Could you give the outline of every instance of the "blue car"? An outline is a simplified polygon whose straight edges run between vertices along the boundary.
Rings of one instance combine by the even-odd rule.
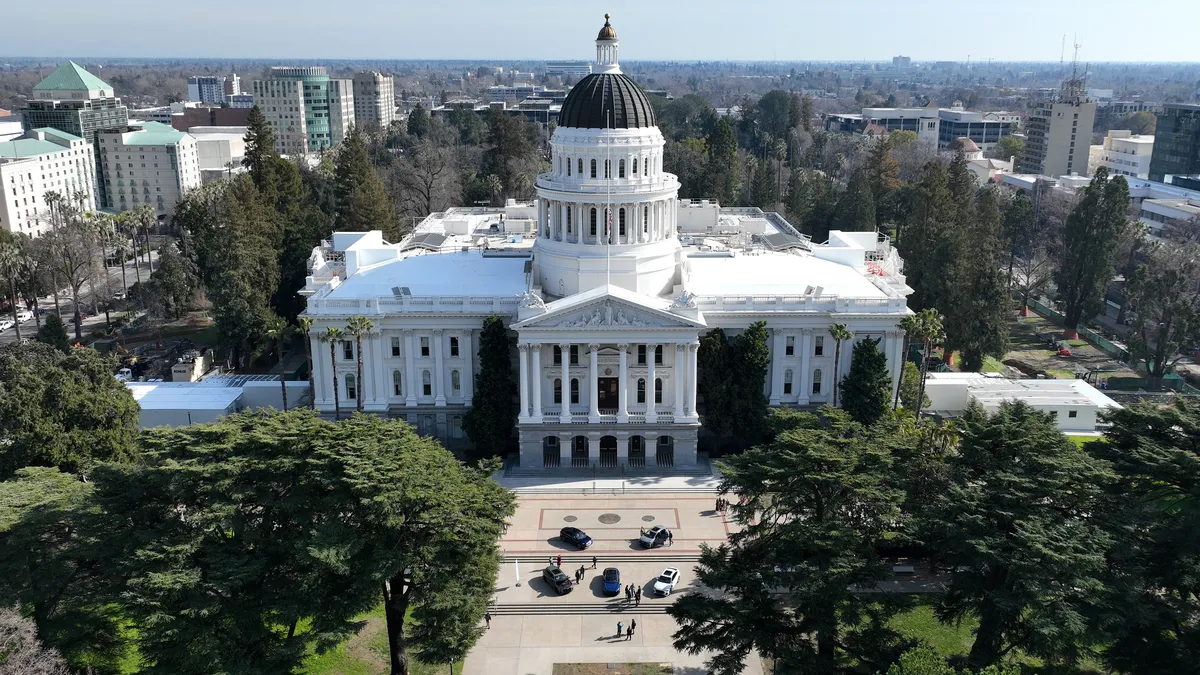
[[[616,568],[605,568],[603,571],[603,590],[607,595],[616,596],[621,592],[622,588],[620,577],[620,571]]]

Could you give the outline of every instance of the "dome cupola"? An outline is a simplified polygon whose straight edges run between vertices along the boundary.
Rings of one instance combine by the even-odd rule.
[[[653,109],[646,94],[629,78],[621,72],[617,58],[618,43],[615,31],[608,20],[610,16],[605,14],[606,21],[596,40],[597,49],[596,72],[584,78],[571,89],[562,106],[558,126],[588,129],[630,129],[656,127]]]
[[[605,16],[606,22],[598,34],[597,41],[613,41],[617,40],[616,34],[609,21],[610,15],[606,13]]]

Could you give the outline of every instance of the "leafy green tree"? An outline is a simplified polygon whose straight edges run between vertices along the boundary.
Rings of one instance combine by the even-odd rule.
[[[1118,242],[1127,225],[1126,213],[1129,206],[1129,191],[1125,178],[1118,176],[1110,178],[1106,169],[1100,166],[1068,217],[1062,231],[1058,266],[1053,276],[1063,311],[1065,327],[1064,337],[1071,340],[1078,337],[1078,326],[1090,320],[1103,309],[1103,297],[1113,277]]]
[[[707,157],[705,167],[707,191],[723,205],[732,206],[737,204],[737,195],[740,191],[737,142],[733,127],[727,117],[721,117],[716,123],[706,141]]]
[[[20,322],[18,318],[18,301],[17,280],[21,270],[21,255],[14,238],[12,234],[7,231],[0,231],[0,279],[7,282],[7,296],[17,342],[21,341],[20,328]]]
[[[765,210],[772,210],[779,201],[779,193],[775,173],[770,165],[769,160],[753,161],[753,177],[751,182],[749,199],[750,205],[759,207]]]
[[[1153,135],[1156,129],[1157,117],[1153,112],[1145,111],[1137,111],[1123,116],[1114,129],[1128,129],[1135,135]]]
[[[1200,661],[1200,548],[1195,534],[1200,526],[1200,441],[1200,405],[1187,398],[1177,398],[1170,407],[1131,406],[1109,412],[1104,442],[1088,443],[1086,451],[1113,465],[1117,479],[1107,486],[1107,498],[1100,520],[1112,536],[1104,587],[1106,597],[1097,620],[1105,635],[1104,659],[1112,671],[1161,675],[1188,672]]]
[[[515,196],[518,190],[519,176],[521,172],[521,165],[535,155],[535,149],[530,137],[529,130],[523,119],[512,116],[502,111],[493,111],[490,115],[488,137],[488,149],[484,152],[481,173],[495,175],[500,179],[501,193],[496,195],[497,199],[507,196]],[[601,168],[597,175],[602,178],[604,172]]]
[[[998,664],[1005,655],[1017,649],[1057,665],[1073,665],[1087,652],[1093,636],[1087,620],[1089,605],[1098,599],[1110,539],[1093,517],[1101,502],[1103,486],[1112,478],[1106,463],[1092,459],[1059,431],[1051,414],[1038,412],[1023,403],[1006,403],[992,416],[975,404],[962,417],[958,453],[946,458],[952,477],[919,514],[920,537],[937,552],[939,562],[953,571],[936,612],[940,620],[954,623],[972,615],[980,620],[968,659],[974,668]]]
[[[150,276],[150,292],[161,305],[165,317],[175,319],[182,317],[187,311],[194,284],[193,277],[185,261],[179,253],[173,242],[166,242],[159,249],[159,267]]]
[[[866,231],[874,231],[877,225],[875,201],[872,194],[870,177],[866,168],[859,168],[852,173],[847,188],[838,201],[834,217],[834,229],[853,232]]]
[[[881,670],[880,675],[1020,675],[1021,669],[1017,666],[990,666],[979,671],[959,670],[948,664],[946,659],[941,656],[933,648],[923,646],[905,652],[896,663],[892,664],[884,674]]]
[[[1152,380],[1159,382],[1174,370],[1176,364],[1185,357],[1184,353],[1200,340],[1200,258],[1200,245],[1190,241],[1169,239],[1166,243],[1150,243],[1143,254],[1146,263],[1138,266],[1128,280],[1126,287],[1127,304],[1136,312],[1129,340],[1132,357],[1145,363],[1147,373]]]
[[[0,484],[0,539],[4,544],[4,555],[0,555],[0,599],[7,607],[17,603],[32,620],[42,641],[62,654],[78,672],[88,668],[104,675],[119,673],[128,645],[120,626],[125,620],[115,602],[120,574],[116,567],[100,564],[100,550],[107,538],[119,539],[125,531],[105,532],[96,527],[92,503],[93,483],[51,467],[25,467]],[[10,672],[1,661],[0,670]]]
[[[1032,255],[1038,243],[1035,239],[1035,210],[1033,201],[1024,190],[1019,190],[1005,209],[1003,220],[1003,238],[1008,250],[1008,269],[1007,273],[1008,287],[1012,289],[1014,266],[1018,257],[1025,258]]]
[[[128,460],[135,455],[138,430],[139,408],[126,386],[113,377],[117,362],[89,349],[78,348],[63,352],[41,343],[11,344],[0,349],[0,425],[0,479],[7,479],[19,468],[32,465],[55,466],[74,472],[87,472],[95,462]]]
[[[337,347],[344,337],[344,333],[341,328],[333,327],[329,327],[319,337],[320,341],[329,345],[331,364],[331,383],[334,400],[334,411],[335,419],[340,421],[340,410],[339,383],[337,375]]]
[[[463,428],[480,452],[491,455],[500,455],[506,450],[516,424],[517,408],[513,399],[517,388],[512,376],[513,371],[510,340],[507,329],[502,318],[495,314],[485,319],[480,335],[478,355],[480,368],[475,384],[472,408],[464,415]]]
[[[838,398],[838,382],[840,370],[840,356],[842,343],[853,338],[853,333],[847,328],[846,324],[840,323],[830,325],[829,330],[830,336],[835,340],[835,347],[833,377],[834,382],[833,387],[833,396],[832,401],[834,406],[837,406]]]
[[[697,358],[697,394],[704,403],[703,417],[704,427],[719,439],[728,436],[735,436],[743,446],[755,443],[764,434],[769,402],[763,391],[770,360],[765,322],[756,322],[731,340],[719,327],[701,337]]]
[[[799,230],[811,236],[814,242],[826,242],[832,224],[837,202],[837,195],[831,179],[820,172],[808,170],[794,170],[789,178],[787,201],[787,210],[790,218]]]
[[[282,407],[284,411],[288,410],[286,375],[284,368],[284,343],[291,330],[286,321],[277,316],[271,318],[266,325],[266,337],[275,341],[277,356],[276,361],[281,385]]]
[[[366,231],[376,229],[382,230],[387,238],[398,240],[395,207],[368,156],[362,137],[362,132],[355,127],[346,137],[338,148],[335,161],[336,186],[335,191],[337,210],[335,217],[335,229],[339,231]]]
[[[755,105],[759,132],[769,135],[774,138],[786,138],[793,122],[791,110],[791,94],[781,90],[772,90],[763,95]]]
[[[756,652],[775,661],[777,673],[849,673],[848,657],[853,656],[861,664],[881,668],[892,662],[907,645],[886,623],[894,608],[878,596],[853,592],[852,588],[870,588],[887,577],[887,569],[874,550],[888,528],[899,516],[903,492],[893,487],[890,451],[898,441],[890,431],[866,428],[850,420],[844,412],[826,408],[820,417],[807,413],[772,411],[774,440],[723,461],[721,493],[737,495],[739,503],[731,508],[741,528],[715,549],[703,544],[697,581],[716,592],[686,594],[666,609],[680,627],[673,635],[675,648],[689,653],[714,652],[705,667],[715,675],[736,675]]]
[[[988,153],[989,157],[1005,161],[1009,161],[1013,158],[1020,158],[1024,151],[1024,139],[1014,136],[1006,136],[1001,138],[991,149]]]
[[[800,125],[805,132],[812,133],[813,105],[812,97],[806,94],[801,101]]]
[[[881,340],[867,338],[854,345],[850,369],[841,384],[842,408],[858,423],[869,426],[875,423],[887,413],[889,400],[891,395],[891,375],[888,367],[886,355],[877,348]]]
[[[355,402],[357,411],[362,413],[364,394],[362,338],[372,335],[375,327],[371,320],[362,316],[351,316],[347,322],[345,333],[355,338],[356,374],[356,392]]]
[[[430,117],[428,113],[421,104],[417,104],[410,113],[407,122],[407,134],[423,139],[429,129],[430,123]]]
[[[49,313],[46,318],[44,323],[35,336],[36,341],[50,346],[64,353],[68,353],[72,350],[65,327],[60,317],[55,313]]]
[[[910,361],[906,361],[903,368],[900,382],[898,388],[898,403],[904,406],[906,410],[917,410],[917,401],[921,391],[922,380],[921,371],[918,366]],[[922,408],[932,403],[926,395],[922,403]]]
[[[1004,274],[1001,236],[1001,218],[998,196],[994,187],[981,191],[974,210],[974,217],[967,219],[962,240],[963,256],[955,266],[956,277],[946,322],[947,339],[957,348],[963,351],[962,369],[969,371],[980,371],[985,356],[1002,357],[1008,348],[1009,293]]]

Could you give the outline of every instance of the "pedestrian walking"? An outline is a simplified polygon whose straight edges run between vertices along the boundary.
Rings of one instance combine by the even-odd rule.
[[[596,569],[597,567],[597,557],[593,555],[592,560],[592,569]]]
[[[625,591],[626,600],[628,601],[632,600],[632,594],[631,590],[629,586],[626,586]]]
[[[718,498],[715,501],[715,511],[720,512],[721,510],[721,500],[722,499]]]
[[[486,626],[490,631],[490,624],[492,619],[492,615],[489,613],[485,613],[485,620]]]
[[[632,626],[626,628],[626,640],[627,641],[631,640],[633,634],[633,630]]]
[[[555,560],[554,556],[550,556],[548,562],[549,565],[553,565],[555,564]]]
[[[617,636],[620,637],[623,633],[623,623],[620,621],[618,621],[617,626]]]
[[[674,545],[673,544],[673,534],[668,529],[667,534],[667,542],[668,546]]]
[[[635,594],[635,605],[640,607],[640,600],[642,596],[642,588],[638,587]]]
[[[562,557],[563,556],[559,555],[557,557],[557,566],[561,567],[562,563]]]
[[[636,628],[636,619],[631,619],[630,627],[629,627],[631,632],[635,630]]]

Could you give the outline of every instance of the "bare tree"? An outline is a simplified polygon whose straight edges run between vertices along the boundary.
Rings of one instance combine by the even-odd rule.
[[[1050,283],[1055,265],[1055,261],[1048,253],[1045,246],[1037,245],[1023,257],[1019,257],[1014,260],[1013,273],[1013,288],[1018,294],[1021,300],[1022,314],[1026,314],[1030,298],[1041,294]]]
[[[405,216],[423,217],[431,213],[445,209],[461,192],[458,172],[450,148],[437,148],[427,141],[416,146],[402,159],[395,164],[389,176],[398,211]]]
[[[85,282],[90,280],[97,271],[97,262],[94,252],[94,243],[95,233],[77,212],[72,211],[65,220],[62,227],[48,234],[50,255],[49,261],[56,277],[67,283],[72,296],[76,341],[82,340],[81,319],[79,292]]]
[[[34,623],[20,614],[19,607],[0,608],[0,671],[7,675],[71,675],[66,662],[56,650],[44,647],[38,640]]]

